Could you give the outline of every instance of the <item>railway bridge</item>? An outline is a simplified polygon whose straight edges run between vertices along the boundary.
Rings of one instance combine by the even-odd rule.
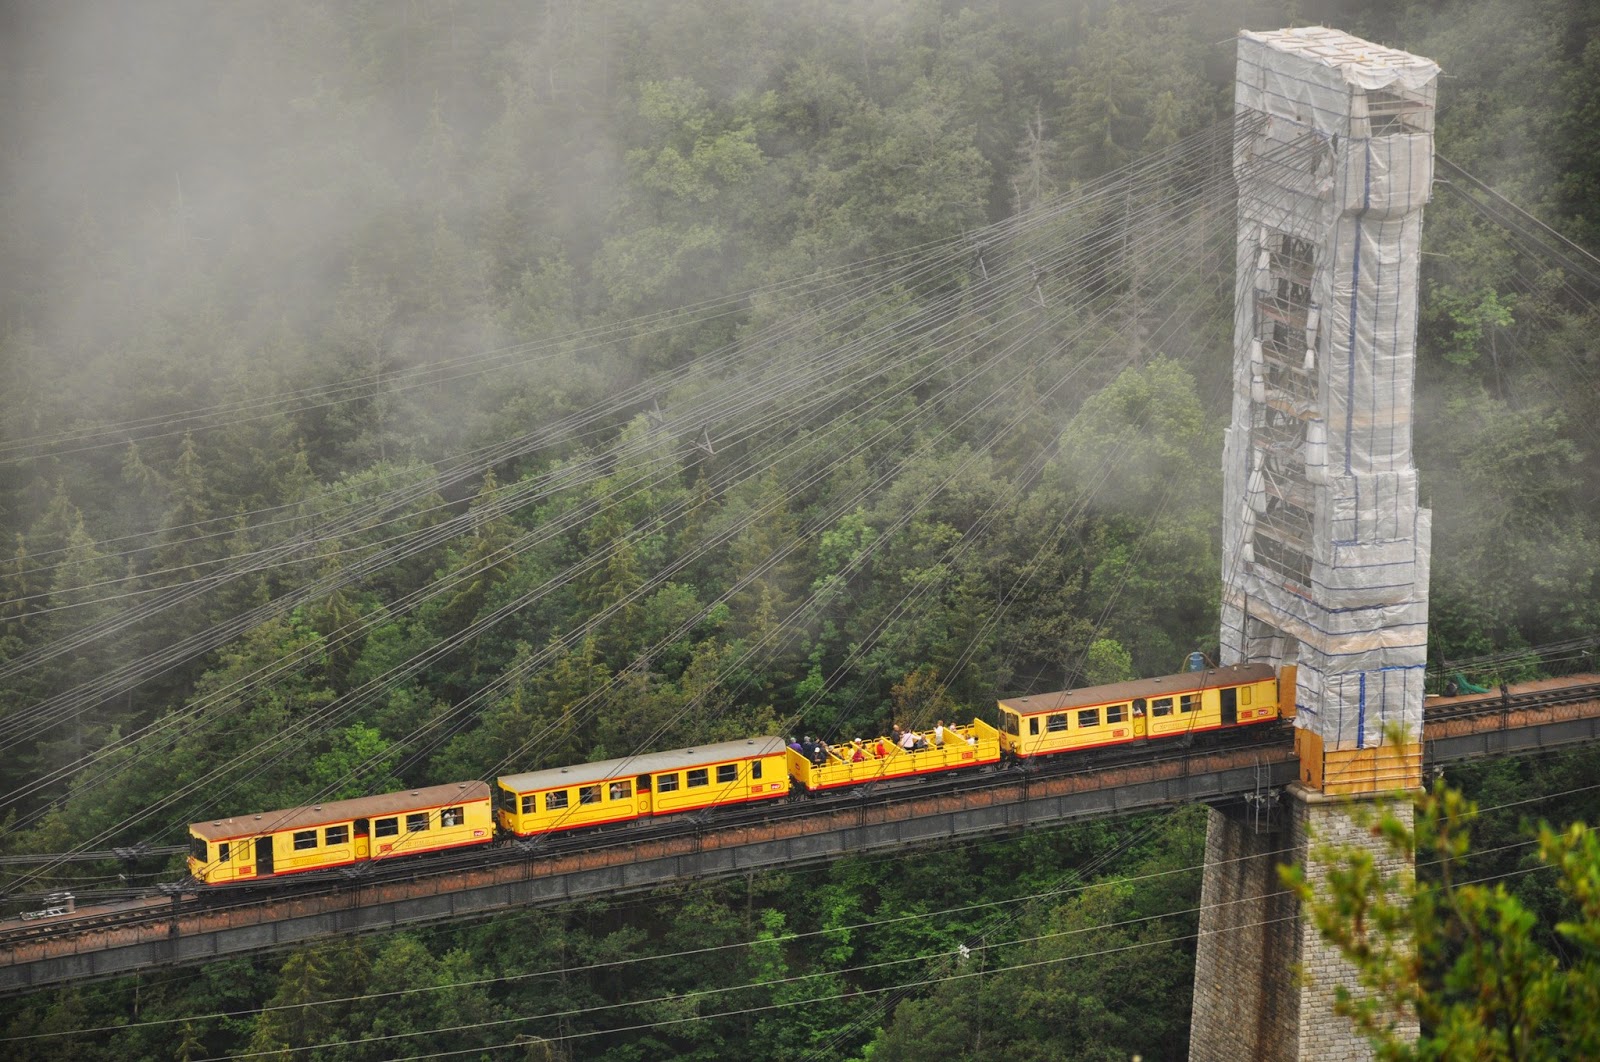
[[[511,846],[396,868],[382,879],[337,878],[262,894],[229,894],[226,904],[192,893],[86,908],[48,918],[0,922],[0,994],[289,947],[321,938],[502,913],[513,909],[610,896],[681,882],[815,863],[845,855],[964,838],[1000,835],[1075,819],[1123,815],[1180,803],[1205,802],[1233,816],[1262,851],[1275,850],[1275,796],[1299,784],[1300,762],[1288,733],[1278,728],[1241,745],[1173,750],[1157,758],[1085,766],[1069,761],[1050,771],[1003,770],[825,801],[805,801],[710,819],[686,818],[649,829],[570,836],[542,847]],[[1600,738],[1600,675],[1528,683],[1493,693],[1432,703],[1423,736],[1424,766],[1430,770],[1476,758],[1537,753]],[[1281,908],[1293,901],[1273,883],[1251,882]],[[1233,938],[1240,926],[1203,923],[1202,931]]]
[[[1068,820],[1131,813],[1185,801],[1212,805],[1196,979],[1192,1058],[1362,1058],[1366,1047],[1331,1017],[1331,995],[1297,987],[1290,966],[1316,955],[1316,942],[1272,874],[1286,833],[1303,854],[1309,830],[1338,822],[1348,801],[1421,784],[1428,772],[1472,758],[1534,753],[1600,737],[1600,678],[1550,680],[1442,702],[1424,697],[1431,514],[1420,506],[1410,450],[1420,213],[1432,190],[1434,63],[1329,30],[1315,28],[1240,35],[1234,167],[1238,185],[1233,419],[1224,454],[1222,664],[1250,660],[1297,666],[1296,723],[1250,745],[1176,750],[1150,761],[1064,764],[1051,771],[1006,770],[708,819],[685,818],[640,829],[455,855],[365,878],[336,878],[269,893],[228,893],[227,903],[185,892],[0,923],[0,994],[287,947],[312,940],[578,900],[956,838],[992,836]],[[1395,723],[1411,738],[1399,746],[1385,742]]]

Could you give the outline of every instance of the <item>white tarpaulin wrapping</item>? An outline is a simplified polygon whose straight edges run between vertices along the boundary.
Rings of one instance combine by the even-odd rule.
[[[1421,733],[1431,515],[1419,508],[1411,429],[1421,212],[1432,183],[1432,137],[1436,63],[1327,29],[1315,27],[1239,35],[1236,101],[1241,116],[1254,116],[1234,151],[1239,188],[1234,419],[1225,446],[1224,662],[1250,659],[1299,663],[1299,725],[1315,727],[1329,748],[1371,747],[1395,722]]]
[[[1239,37],[1236,107],[1295,119],[1325,134],[1349,134],[1348,120],[1368,118],[1365,108],[1348,102],[1353,95],[1375,91],[1409,95],[1426,105],[1426,126],[1420,130],[1431,135],[1438,65],[1428,59],[1365,41],[1338,30],[1321,27],[1302,27],[1268,32],[1242,31]]]

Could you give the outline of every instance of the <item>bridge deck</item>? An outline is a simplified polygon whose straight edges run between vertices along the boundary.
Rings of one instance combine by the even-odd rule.
[[[314,889],[203,904],[194,896],[85,907],[64,920],[0,921],[0,995],[63,982],[121,975],[141,968],[200,963],[222,956],[284,947],[319,938],[465,917],[484,917],[517,908],[650,889],[670,882],[724,876],[939,840],[1002,833],[1079,818],[1124,814],[1183,802],[1217,802],[1267,794],[1295,780],[1297,765],[1286,732],[1246,748],[1178,752],[1135,763],[1042,774],[1013,770],[957,778],[941,786],[911,786],[833,802],[791,804],[748,821],[675,823],[666,835],[625,830],[573,839],[540,851],[501,848],[470,864],[419,864],[405,876],[387,880],[328,882]],[[1527,754],[1600,737],[1600,676],[1581,676],[1450,700],[1430,698],[1424,739],[1428,766],[1487,756]]]

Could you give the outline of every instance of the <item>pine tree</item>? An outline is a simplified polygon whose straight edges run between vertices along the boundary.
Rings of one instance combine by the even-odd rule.
[[[473,502],[473,532],[458,568],[464,575],[461,587],[446,604],[440,618],[451,628],[461,630],[474,620],[494,587],[505,580],[515,567],[514,555],[509,550],[516,538],[516,528],[504,515],[493,512],[491,508],[500,487],[492,468],[486,474],[482,485]]]
[[[145,463],[137,443],[130,442],[121,467],[121,480],[133,492],[126,504],[126,518],[131,528],[140,531],[152,530],[167,505],[168,486],[158,472]]]
[[[171,503],[163,518],[164,530],[155,557],[160,581],[167,584],[188,581],[205,573],[203,563],[221,554],[221,547],[203,538],[209,530],[206,523],[213,513],[208,498],[204,472],[192,434],[186,433],[180,455],[174,466],[171,481]]]
[[[0,623],[8,624],[3,629],[10,633],[20,633],[26,631],[29,615],[37,610],[37,603],[29,600],[38,589],[24,534],[18,532],[15,536],[15,551],[0,572]]]

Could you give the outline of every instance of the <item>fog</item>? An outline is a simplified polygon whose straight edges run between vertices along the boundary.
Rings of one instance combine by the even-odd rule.
[[[47,401],[50,423],[11,425],[10,432],[51,431],[81,416],[116,421],[119,391],[169,385],[175,410],[214,402],[218,383],[232,373],[281,370],[284,391],[315,382],[343,338],[364,327],[384,344],[373,363],[384,370],[490,347],[504,339],[495,326],[492,293],[567,237],[604,216],[617,154],[596,132],[591,111],[604,99],[585,78],[605,67],[569,53],[568,70],[544,53],[565,43],[546,18],[544,39],[505,32],[517,5],[458,12],[455,6],[181,3],[17,6],[7,9],[7,149],[0,164],[0,238],[8,270],[0,301],[0,323],[10,337],[6,367]],[[313,365],[292,364],[295,350],[310,350]],[[359,327],[335,328],[342,314]]]

